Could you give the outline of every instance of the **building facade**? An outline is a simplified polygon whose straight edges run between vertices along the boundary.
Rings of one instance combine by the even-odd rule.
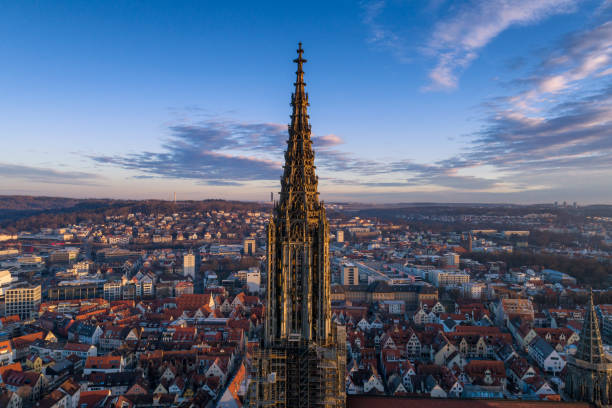
[[[183,260],[183,276],[192,278],[192,280],[195,280],[196,266],[196,262],[195,255],[192,253],[188,253],[184,255]]]
[[[244,255],[249,255],[251,256],[255,254],[256,250],[256,239],[252,237],[248,237],[243,240],[243,251]]]
[[[470,282],[470,275],[466,273],[438,270],[432,270],[429,275],[432,284],[433,284],[437,287],[449,286],[454,285],[460,286]]]
[[[341,285],[359,285],[359,270],[357,266],[351,263],[343,263],[341,266]]]
[[[308,112],[308,95],[305,91],[303,65],[305,61],[300,43],[297,60],[297,78],[291,104],[293,109],[281,185],[280,200],[275,203],[268,227],[268,250],[267,302],[264,336],[259,353],[255,354],[248,404],[252,407],[345,407],[345,335],[343,326],[331,325],[331,282],[329,258],[329,227],[323,203],[319,201]]]
[[[19,315],[22,320],[32,319],[38,316],[38,311],[41,301],[41,285],[26,285],[7,289],[5,292],[5,312],[6,316]]]

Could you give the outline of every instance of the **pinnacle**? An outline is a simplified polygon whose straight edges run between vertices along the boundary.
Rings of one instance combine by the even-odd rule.
[[[591,363],[600,363],[605,362],[605,359],[599,327],[598,321],[594,306],[592,290],[590,290],[589,299],[586,311],[586,313],[575,358]]]

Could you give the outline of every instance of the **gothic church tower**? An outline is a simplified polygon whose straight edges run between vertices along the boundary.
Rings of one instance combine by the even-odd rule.
[[[314,157],[308,112],[308,95],[305,91],[303,48],[299,43],[295,88],[291,99],[292,112],[279,200],[274,206],[268,227],[267,259],[268,263],[266,317],[261,349],[254,357],[248,400],[249,407],[343,407],[345,403],[345,384],[346,344],[344,328],[331,323],[329,244],[329,228],[324,206],[319,200],[318,179],[315,174]]]

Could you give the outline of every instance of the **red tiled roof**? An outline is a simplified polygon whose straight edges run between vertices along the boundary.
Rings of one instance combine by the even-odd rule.
[[[210,298],[210,294],[183,294],[177,298],[176,301],[178,309],[189,310],[196,310],[203,306],[208,305]]]
[[[117,356],[104,356],[96,357],[88,356],[86,362],[85,367],[88,368],[107,369],[116,368],[120,368],[121,364],[121,357]]]
[[[23,348],[28,346],[37,340],[41,340],[44,338],[44,334],[41,330],[41,332],[32,333],[27,335],[21,336],[13,339],[13,344],[16,349]]]
[[[19,315],[10,315],[12,316],[8,316],[0,318],[0,323],[4,324],[15,323],[19,322],[20,320],[20,319]]]
[[[4,373],[10,370],[19,371],[23,371],[21,364],[22,363],[17,362],[15,363],[3,366],[0,366],[0,376],[3,376]]]
[[[64,350],[71,351],[86,352],[91,348],[91,344],[73,343],[68,342],[64,347]]]
[[[104,401],[110,396],[111,392],[110,390],[99,390],[97,391],[82,391],[80,395],[79,403],[79,407],[92,408],[101,406]]]

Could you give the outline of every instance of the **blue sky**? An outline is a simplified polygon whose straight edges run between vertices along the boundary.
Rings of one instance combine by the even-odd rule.
[[[179,199],[213,198],[267,200],[270,191],[278,191],[295,66],[292,62],[298,41],[304,42],[310,111],[322,197],[329,201],[394,202],[432,201],[449,202],[547,202],[612,203],[612,1],[546,0],[401,1],[263,2],[146,1],[24,1],[0,1],[0,134],[3,143],[0,155],[0,194],[27,194],[83,197],[170,198],[175,191]]]

